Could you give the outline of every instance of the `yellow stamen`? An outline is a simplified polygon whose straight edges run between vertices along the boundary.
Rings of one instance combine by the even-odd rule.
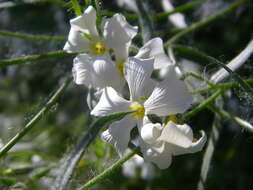
[[[145,113],[145,109],[144,106],[137,102],[132,102],[129,107],[130,110],[135,111],[132,115],[134,116],[132,117],[135,117],[141,119],[143,118]]]
[[[124,74],[124,65],[125,59],[120,59],[122,60],[117,61],[116,66],[118,73],[119,71],[120,76],[122,76],[123,78]]]
[[[91,43],[90,47],[93,54],[96,55],[101,55],[105,53],[106,49],[106,48],[105,44],[99,41],[97,41],[92,43]]]
[[[178,121],[177,115],[170,115],[166,117],[165,122],[165,123],[169,123],[167,122],[171,121],[176,124],[179,124],[179,119]]]

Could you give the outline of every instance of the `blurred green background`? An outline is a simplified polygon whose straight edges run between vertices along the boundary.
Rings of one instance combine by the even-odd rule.
[[[12,189],[33,190],[52,189],[56,176],[60,174],[59,168],[64,158],[72,149],[87,129],[92,120],[89,115],[89,111],[86,102],[86,88],[71,83],[58,102],[43,118],[28,135],[23,138],[0,162],[0,190],[7,190]],[[10,140],[39,110],[56,90],[67,76],[71,75],[73,55],[67,57],[57,58],[0,68],[0,146]],[[253,144],[253,135],[244,130],[234,123],[227,120],[222,120],[220,137],[216,147],[208,176],[206,189],[250,190],[253,186],[253,154],[252,150]],[[226,63],[238,54],[246,45],[253,35],[253,5],[251,1],[242,5],[235,11],[225,16],[200,30],[188,35],[179,43],[195,47],[208,54]],[[70,8],[62,7],[52,3],[24,3],[20,0],[15,0],[18,5],[10,8],[0,8],[0,30],[33,34],[37,35],[60,36],[67,37],[70,28],[68,20],[75,16]],[[157,190],[178,189],[196,189],[199,178],[203,151],[195,154],[174,157],[171,167],[165,170],[160,170],[155,167],[153,179],[142,179],[138,170],[135,176],[131,178],[124,176],[120,170],[101,184],[95,186],[94,189],[153,189]],[[118,157],[111,145],[105,143],[98,137],[92,144],[80,162],[71,182],[71,190],[84,183],[116,161]],[[39,54],[62,49],[65,42],[55,42],[31,41],[22,39],[0,36],[0,60],[20,57],[26,55]],[[252,123],[253,107],[247,96],[241,90],[233,89],[224,97],[224,103],[226,110],[243,118]],[[210,0],[197,7],[184,13],[187,25],[189,25],[221,9],[234,1],[230,0]],[[192,118],[189,122],[195,132],[203,128],[209,136],[214,114],[206,110]],[[175,33],[175,29],[166,19],[154,22],[154,29],[165,42]],[[131,12],[117,6],[115,0],[109,1],[101,1],[101,8],[108,11],[126,13]],[[237,72],[244,78],[253,78],[253,57]],[[160,1],[149,1],[147,3],[151,15],[162,11]],[[205,63],[206,67],[201,68],[207,75],[213,72],[215,68],[209,67],[209,63]],[[174,6],[179,6],[190,1],[174,1]],[[138,20],[129,20],[132,25],[138,25]],[[140,43],[138,37],[135,42]],[[181,55],[177,55],[179,61]]]

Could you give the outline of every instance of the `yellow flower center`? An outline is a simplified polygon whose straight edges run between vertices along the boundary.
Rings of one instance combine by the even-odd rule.
[[[124,65],[125,59],[120,59],[122,60],[117,61],[116,66],[118,73],[119,71],[120,76],[122,76],[123,78],[124,74]]]
[[[132,102],[129,107],[130,110],[135,111],[132,115],[133,115],[133,117],[141,119],[143,118],[145,113],[145,109],[143,105],[142,105],[138,102]]]
[[[178,115],[170,115],[166,117],[165,122],[165,123],[169,123],[167,122],[171,121],[176,124],[180,124],[179,120],[177,116]]]
[[[91,43],[90,47],[93,54],[96,55],[101,55],[105,53],[106,49],[106,48],[105,44],[99,41],[97,41],[92,43]]]

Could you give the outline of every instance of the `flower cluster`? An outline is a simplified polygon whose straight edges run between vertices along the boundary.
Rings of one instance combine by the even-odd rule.
[[[169,167],[173,155],[176,155],[200,151],[205,143],[206,139],[205,133],[202,130],[200,139],[194,139],[192,129],[186,124],[180,125],[175,119],[171,119],[174,115],[184,113],[191,105],[193,98],[189,93],[183,81],[179,80],[175,72],[174,67],[165,53],[163,47],[163,41],[159,38],[153,38],[141,47],[135,56],[130,56],[129,51],[132,40],[136,35],[138,28],[129,24],[123,15],[117,13],[108,19],[104,19],[101,23],[101,31],[96,28],[96,10],[90,5],[82,15],[75,18],[70,21],[71,27],[67,42],[64,47],[64,51],[80,53],[74,60],[73,71],[74,80],[76,84],[83,85],[93,88],[100,93],[99,100],[96,105],[91,111],[91,115],[99,117],[119,112],[133,111],[133,113],[118,121],[112,123],[107,130],[102,133],[102,138],[113,145],[121,157],[124,154],[130,142],[133,142],[140,147],[142,153],[145,160],[155,163],[158,167],[163,169]],[[165,68],[167,75],[161,80],[157,80],[151,75],[156,70],[160,70]],[[150,116],[154,115],[165,121],[155,123],[151,121]],[[136,127],[138,129],[135,135],[130,135]]]

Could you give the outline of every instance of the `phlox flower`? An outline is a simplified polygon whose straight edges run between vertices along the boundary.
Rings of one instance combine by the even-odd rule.
[[[173,66],[171,66],[171,72],[165,80],[160,82],[156,82],[150,78],[154,68],[154,59],[139,59],[131,57],[124,63],[124,77],[128,84],[130,96],[129,100],[122,97],[112,88],[110,87],[105,88],[98,103],[91,112],[91,115],[98,116],[103,116],[119,112],[134,111],[134,113],[127,116],[122,119],[111,124],[108,129],[102,133],[102,138],[114,145],[119,154],[122,155],[128,146],[131,130],[136,126],[138,127],[139,131],[143,125],[144,119],[147,114],[155,114],[158,116],[165,116],[184,112],[190,105],[192,101],[192,98],[188,92],[186,87],[183,82],[176,77]]]
[[[164,126],[159,123],[154,124],[152,123],[148,123],[143,126],[141,130],[141,139],[142,143],[140,143],[142,152],[145,160],[151,162],[155,163],[160,169],[164,169],[169,167],[172,161],[172,156],[180,155],[190,153],[194,153],[200,151],[203,147],[206,141],[206,136],[204,131],[200,131],[202,136],[198,139],[194,139],[192,129],[186,124],[180,125],[170,121]]]

